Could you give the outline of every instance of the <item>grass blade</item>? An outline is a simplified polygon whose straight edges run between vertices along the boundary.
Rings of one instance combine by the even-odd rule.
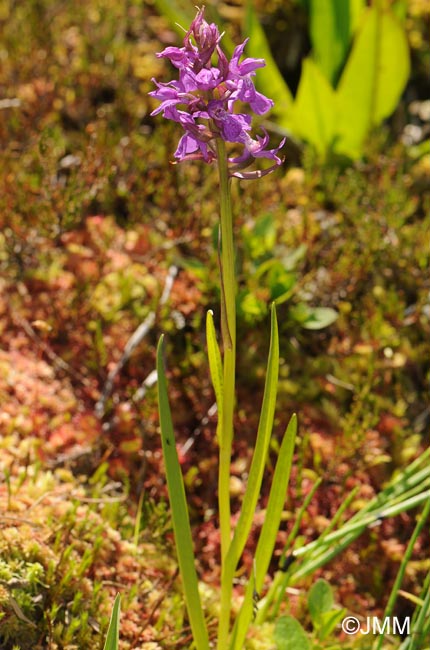
[[[104,650],[118,650],[119,642],[119,632],[120,610],[120,596],[121,595],[117,594],[112,611],[106,639],[104,647]]]
[[[343,526],[326,537],[319,544],[319,539],[306,545],[295,551],[295,556],[298,557],[306,554],[311,551],[309,559],[305,560],[297,570],[293,572],[293,576],[292,581],[296,582],[299,579],[313,572],[331,560],[354,541],[369,525],[382,518],[398,515],[411,509],[430,499],[430,490],[426,490],[412,498],[406,500],[391,507],[390,504],[384,509],[379,510],[375,512],[366,513],[361,520],[347,521]]]
[[[407,567],[412,555],[416,541],[428,518],[430,513],[430,499],[428,499],[418,520],[403,557],[393,586],[385,609],[383,621],[392,615],[395,603],[397,599],[398,593],[404,577]],[[383,641],[385,637],[385,633],[381,633],[378,639],[375,650],[381,650]],[[422,625],[420,625],[420,629],[415,630],[416,636],[420,637],[418,632],[421,632]]]
[[[163,337],[161,335],[157,350],[158,391],[160,422],[163,454],[165,465],[169,498],[172,513],[172,517],[176,548],[188,615],[195,643],[197,650],[209,650],[209,641],[198,588],[198,581],[194,561],[193,545],[182,473],[176,449],[170,408],[168,399],[167,386],[163,361]]]

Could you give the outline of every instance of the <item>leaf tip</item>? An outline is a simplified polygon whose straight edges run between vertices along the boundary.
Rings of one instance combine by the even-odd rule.
[[[156,353],[156,360],[157,370],[159,369],[160,365],[162,365],[164,349],[164,340],[165,336],[164,334],[165,333],[161,334],[158,343]]]

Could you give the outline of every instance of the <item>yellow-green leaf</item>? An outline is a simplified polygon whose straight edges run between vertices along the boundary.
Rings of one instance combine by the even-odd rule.
[[[308,58],[303,62],[301,79],[294,105],[292,120],[293,132],[314,145],[320,154],[325,155],[333,143],[337,119],[336,96],[335,92],[327,79],[315,62]]]
[[[338,136],[335,149],[339,153],[357,158],[361,153],[363,142],[369,130],[391,114],[396,107],[409,77],[410,67],[409,49],[404,28],[392,11],[373,7],[365,11],[363,21],[355,39],[352,51],[339,83],[337,91],[338,119]]]

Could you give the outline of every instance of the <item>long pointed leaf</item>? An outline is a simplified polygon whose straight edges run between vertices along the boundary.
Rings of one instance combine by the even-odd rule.
[[[118,650],[119,642],[119,632],[120,610],[120,596],[121,595],[117,594],[112,611],[109,625],[106,639],[104,647],[104,650]]]
[[[218,414],[218,423],[222,423],[223,401],[224,397],[223,376],[223,368],[220,350],[217,342],[215,329],[213,319],[213,313],[210,309],[207,314],[206,326],[206,330],[208,354],[209,363],[211,378],[216,398]],[[219,437],[221,432],[217,430]]]
[[[257,546],[255,559],[256,563],[256,584],[258,591],[262,587],[264,579],[268,569],[276,540],[276,536],[279,528],[287,492],[297,431],[297,417],[294,413],[288,425],[281,444],[266,511],[266,515]]]
[[[270,562],[273,552],[285,502],[290,474],[297,430],[297,418],[295,413],[291,418],[282,441],[278,457],[266,511],[264,523],[260,534],[255,555],[255,585],[250,581],[247,586],[244,602],[236,622],[233,638],[232,650],[240,650],[243,646],[247,631],[253,615],[253,602],[254,588],[258,592],[262,587]]]
[[[279,340],[275,306],[272,303],[271,314],[271,337],[268,360],[264,393],[255,447],[252,460],[246,489],[239,518],[225,563],[232,563],[235,569],[246,542],[251,528],[260,491],[273,425],[276,401],[279,363]]]
[[[384,620],[388,619],[392,614],[406,570],[409,564],[417,539],[426,523],[430,513],[430,499],[428,499],[425,504],[405,551],[391,591],[384,613]],[[385,633],[382,633],[377,641],[375,650],[380,650],[385,637]],[[419,634],[414,636],[419,636]]]
[[[209,650],[209,640],[198,589],[198,581],[194,561],[193,544],[186,500],[183,478],[176,448],[163,361],[163,337],[161,335],[157,350],[158,396],[162,446],[165,465],[169,498],[171,509],[176,548],[179,566],[183,584],[186,605],[194,640],[197,650]]]

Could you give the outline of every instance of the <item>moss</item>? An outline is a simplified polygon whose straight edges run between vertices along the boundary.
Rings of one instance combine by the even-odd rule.
[[[135,528],[124,506],[125,495],[113,485],[110,495],[105,489],[103,498],[97,495],[100,483],[93,489],[63,470],[58,472],[37,471],[32,477],[20,482],[14,475],[10,479],[11,496],[4,491],[0,497],[2,511],[0,543],[0,604],[1,610],[0,643],[3,650],[11,650],[18,645],[21,650],[45,648],[92,650],[102,647],[113,595],[119,590],[123,593],[123,649],[131,647],[127,640],[130,636],[157,639],[161,631],[154,628],[155,617],[148,620],[148,611],[155,612],[161,602],[173,602],[179,598],[179,594],[164,592],[165,584],[175,572],[175,563],[166,558],[164,549],[148,542],[140,544],[138,548],[128,539]],[[176,627],[181,618],[172,621],[164,620],[163,627],[172,624]]]

